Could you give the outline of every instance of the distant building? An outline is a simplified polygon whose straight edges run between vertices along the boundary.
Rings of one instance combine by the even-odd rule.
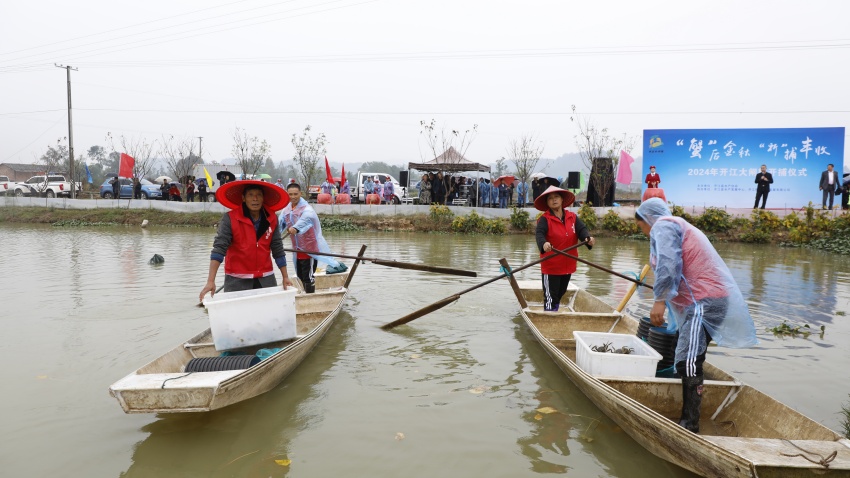
[[[46,173],[44,165],[38,164],[14,163],[0,163],[0,175],[8,176],[11,182],[23,182],[33,176]]]

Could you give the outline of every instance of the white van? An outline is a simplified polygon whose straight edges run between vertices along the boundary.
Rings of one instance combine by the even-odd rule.
[[[351,191],[352,202],[365,202],[365,194],[363,185],[367,178],[371,181],[377,176],[382,185],[388,180],[392,182],[394,189],[394,193],[393,204],[399,204],[402,202],[402,198],[406,197],[406,189],[402,187],[396,178],[389,174],[382,173],[358,172],[357,182]]]

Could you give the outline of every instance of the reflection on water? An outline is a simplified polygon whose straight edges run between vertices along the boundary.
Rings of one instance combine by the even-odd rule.
[[[537,259],[532,236],[489,237],[409,234],[335,234],[329,238],[334,249],[352,255],[365,242],[368,256],[476,270],[479,278],[448,277],[364,264],[358,269],[348,301],[333,328],[307,359],[280,387],[258,398],[213,413],[177,416],[124,415],[107,390],[109,384],[206,327],[206,313],[194,306],[206,276],[213,230],[110,228],[70,229],[0,225],[6,269],[22,273],[2,276],[3,327],[10,338],[0,342],[5,377],[17,393],[2,395],[8,444],[0,449],[0,459],[8,476],[282,476],[290,472],[306,476],[424,476],[529,476],[553,473],[621,477],[691,476],[647,453],[595,407],[566,378],[522,324],[513,295],[504,280],[463,295],[457,302],[388,333],[378,326],[499,274],[498,258],[505,257],[514,268]],[[848,258],[813,251],[721,244],[717,245],[749,302],[761,343],[757,348],[738,351],[711,347],[710,360],[802,412],[836,429],[849,377],[847,343],[850,333],[845,317],[835,313],[848,309]],[[603,240],[592,251],[582,250],[581,256],[619,272],[639,271],[649,255],[647,242]],[[620,302],[630,283],[581,265],[573,280],[613,305]],[[764,331],[783,322],[827,327],[825,336],[782,340]],[[626,309],[636,316],[648,314],[652,291],[640,289]],[[539,267],[519,273],[520,278],[539,280]],[[154,267],[146,262],[155,253],[165,256],[165,264]],[[279,459],[293,460],[286,468],[274,462]]]

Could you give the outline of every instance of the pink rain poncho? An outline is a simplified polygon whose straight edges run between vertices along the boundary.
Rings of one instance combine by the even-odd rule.
[[[331,252],[329,246],[323,237],[319,219],[314,209],[308,204],[306,200],[302,197],[294,209],[290,203],[283,209],[278,219],[280,230],[282,235],[286,233],[286,229],[294,227],[300,232],[296,235],[290,235],[292,242],[293,248],[297,249],[327,253]],[[309,254],[315,259],[335,268],[339,267],[339,263],[332,257]],[[296,253],[293,253],[292,264],[296,264]]]
[[[725,263],[702,232],[679,217],[674,217],[663,200],[653,197],[641,204],[636,213],[651,227],[650,236],[650,264],[655,274],[654,295],[656,301],[666,301],[669,313],[668,330],[680,329],[680,337],[676,352],[676,362],[684,361],[688,354],[698,355],[705,352],[707,345],[705,335],[698,333],[700,322],[718,345],[735,348],[749,347],[758,343],[753,322],[741,292]],[[692,336],[683,341],[683,336]]]

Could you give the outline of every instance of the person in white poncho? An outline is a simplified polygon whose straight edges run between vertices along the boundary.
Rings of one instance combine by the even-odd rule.
[[[703,365],[708,344],[712,339],[720,346],[739,348],[749,347],[758,343],[753,322],[741,292],[725,263],[704,234],[681,218],[673,216],[664,201],[658,198],[651,198],[640,205],[635,214],[637,224],[650,241],[650,265],[655,274],[654,295],[655,302],[649,315],[653,326],[663,325],[665,309],[670,311],[668,330],[680,330],[675,355],[675,368],[683,383],[683,409],[679,424],[694,433],[698,433],[703,383]]]
[[[324,253],[331,253],[330,249],[322,234],[320,221],[315,211],[301,195],[301,186],[297,183],[292,183],[286,186],[291,201],[282,211],[278,219],[280,227],[281,234],[290,233],[293,248],[305,251]],[[297,276],[304,286],[305,292],[310,293],[315,292],[315,279],[314,275],[319,261],[326,264],[326,273],[331,274],[344,272],[349,268],[331,257],[315,254],[309,254],[297,251],[293,256]]]

